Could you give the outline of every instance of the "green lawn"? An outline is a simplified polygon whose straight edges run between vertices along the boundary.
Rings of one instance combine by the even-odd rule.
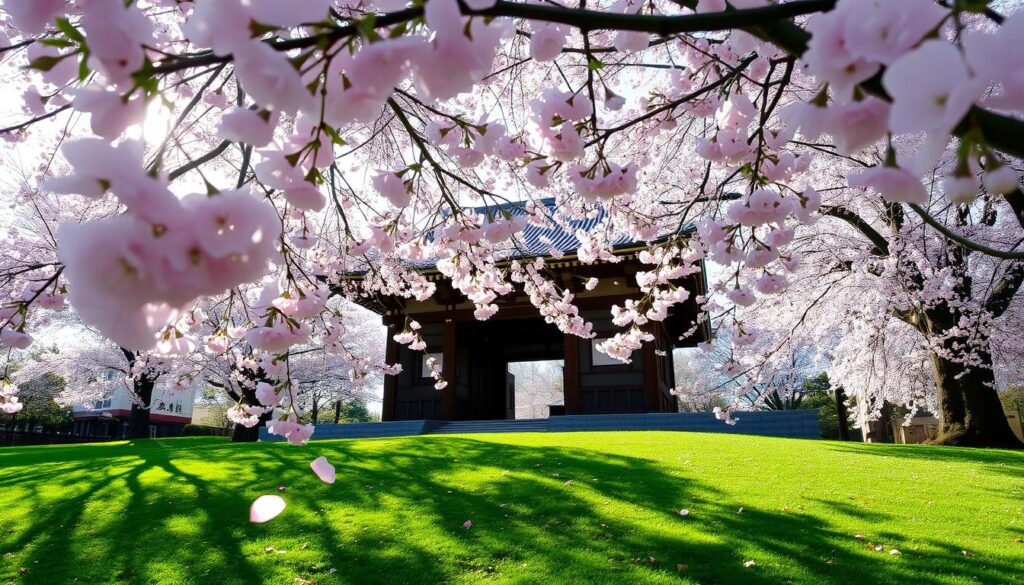
[[[601,433],[481,435],[317,442],[301,449],[280,443],[235,445],[211,437],[94,445],[0,448],[0,583],[275,583],[423,583],[515,582],[520,583],[1024,583],[1024,453],[913,446],[889,446],[688,433]],[[247,507],[257,495],[276,492],[281,484],[289,507],[268,525],[249,524]],[[321,484],[307,464],[322,453],[338,467],[337,484]]]

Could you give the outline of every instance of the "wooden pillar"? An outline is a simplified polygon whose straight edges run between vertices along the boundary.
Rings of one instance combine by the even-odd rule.
[[[656,344],[658,333],[657,329],[653,327],[649,329],[655,336],[655,340],[648,342],[644,342],[642,348],[644,391],[646,410],[648,412],[659,412],[661,408],[659,397],[659,384],[658,380],[659,376],[657,357],[656,352],[657,348]]]
[[[457,358],[457,322],[449,318],[444,324],[442,368],[442,375],[447,384],[445,388],[440,391],[442,396],[442,412],[445,420],[455,420],[457,416],[457,396],[456,391],[458,383]]]
[[[579,356],[579,338],[571,334],[564,334],[563,343],[563,400],[566,414],[580,414],[580,379]]]
[[[398,375],[384,375],[384,385],[381,421],[390,421],[395,420],[395,408],[398,379]],[[388,365],[393,365],[399,360],[399,344],[395,341],[393,337],[396,331],[396,326],[392,324],[387,326],[386,331],[387,338],[386,343],[385,360]]]

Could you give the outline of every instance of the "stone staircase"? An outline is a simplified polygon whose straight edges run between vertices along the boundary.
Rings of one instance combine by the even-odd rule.
[[[486,433],[529,432],[548,432],[548,419],[520,419],[518,420],[490,420],[468,421],[451,421],[441,422],[436,426],[426,432],[426,434],[453,434]]]
[[[372,438],[438,434],[501,433],[515,432],[634,431],[678,431],[730,433],[815,439],[821,437],[817,409],[787,411],[739,412],[739,423],[733,427],[717,421],[712,413],[649,413],[557,416],[544,419],[453,421],[423,420],[317,425],[313,440]],[[270,435],[264,427],[260,432],[260,441],[278,441],[284,439],[277,435]]]

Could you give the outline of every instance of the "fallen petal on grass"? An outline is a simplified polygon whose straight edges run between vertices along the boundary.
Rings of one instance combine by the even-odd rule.
[[[286,502],[280,496],[274,495],[263,495],[256,499],[252,504],[250,508],[250,522],[255,523],[265,523],[279,515],[286,508]]]

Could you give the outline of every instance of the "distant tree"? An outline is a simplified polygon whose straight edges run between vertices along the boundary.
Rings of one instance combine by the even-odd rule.
[[[22,428],[29,433],[37,426],[41,425],[45,432],[73,422],[71,409],[66,406],[58,404],[55,400],[65,388],[65,380],[60,376],[50,371],[20,384],[19,399],[23,406],[22,410],[6,417],[10,424],[11,428]]]
[[[823,372],[818,375],[804,381],[802,407],[806,409],[814,409],[818,411],[819,424],[823,438],[836,440],[840,439],[839,426],[840,422],[836,406],[835,398],[827,373]]]
[[[807,386],[806,382],[813,376],[815,371],[820,371],[820,363],[812,348],[805,346],[795,346],[788,349],[786,358],[776,363],[769,375],[762,374],[764,382],[748,381],[749,389],[741,398],[753,410],[792,410],[805,408],[802,403],[809,389],[816,392],[817,386]]]
[[[716,407],[724,409],[729,407],[732,400],[726,397],[727,388],[731,383],[729,377],[722,374],[720,365],[729,359],[728,345],[716,338],[712,347],[707,351],[685,349],[673,351],[673,361],[675,376],[675,386],[672,392],[677,398],[679,412],[710,412]]]
[[[366,404],[362,399],[356,398],[344,404],[341,409],[341,422],[371,422],[373,418]]]

